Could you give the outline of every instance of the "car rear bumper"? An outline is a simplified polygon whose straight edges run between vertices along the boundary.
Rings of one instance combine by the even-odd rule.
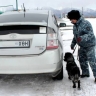
[[[58,49],[54,49],[56,50],[50,50],[52,51],[48,50],[50,51],[45,51],[43,54],[34,56],[30,55],[31,56],[0,56],[0,74],[28,74],[43,73],[52,73],[58,71],[62,66],[61,60],[62,61],[60,57],[61,57]]]

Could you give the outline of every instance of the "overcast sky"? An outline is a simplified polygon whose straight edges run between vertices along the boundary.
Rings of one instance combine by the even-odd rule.
[[[27,8],[31,8],[29,9],[40,7],[38,8],[47,7],[51,7],[57,9],[61,9],[66,7],[73,8],[77,8],[82,9],[82,7],[86,9],[87,8],[95,9],[96,11],[96,0],[18,0],[18,7],[21,8],[21,6],[24,2],[25,3],[25,7]],[[15,9],[16,7],[16,0],[0,0],[0,6],[13,5]]]

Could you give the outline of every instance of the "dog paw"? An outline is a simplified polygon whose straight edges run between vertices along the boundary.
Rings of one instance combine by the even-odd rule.
[[[76,88],[76,86],[73,86],[73,88]]]

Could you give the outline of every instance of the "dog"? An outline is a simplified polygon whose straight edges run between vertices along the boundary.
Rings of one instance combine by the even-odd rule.
[[[76,83],[78,83],[78,87],[80,90],[80,78],[79,80],[80,76],[80,70],[76,63],[75,64],[75,60],[72,53],[68,52],[66,52],[64,57],[64,61],[67,62],[66,66],[67,74],[68,72],[68,77],[71,81],[72,79],[73,84],[73,88],[76,88]]]

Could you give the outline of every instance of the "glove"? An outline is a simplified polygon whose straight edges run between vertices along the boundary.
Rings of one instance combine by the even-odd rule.
[[[78,37],[77,40],[78,44],[81,40],[81,37]]]

